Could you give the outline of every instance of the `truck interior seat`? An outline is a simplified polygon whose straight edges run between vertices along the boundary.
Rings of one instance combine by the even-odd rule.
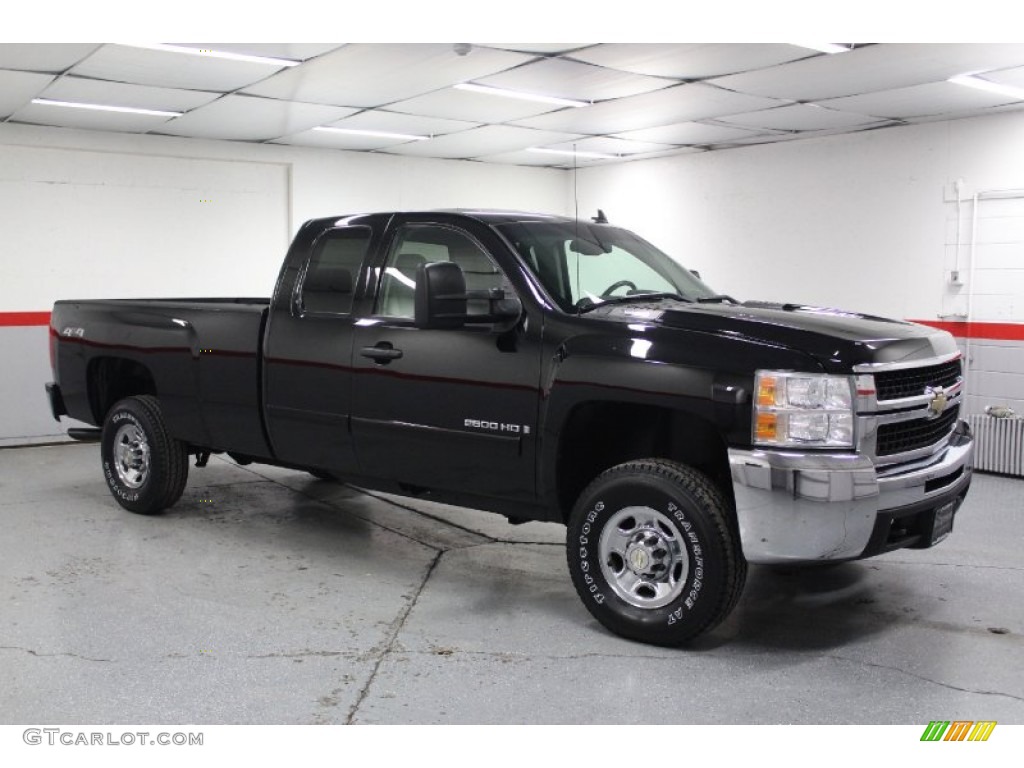
[[[302,297],[304,310],[314,312],[346,313],[351,310],[353,282],[351,271],[345,267],[320,265],[306,276],[302,289]]]
[[[416,274],[419,265],[427,263],[426,257],[417,253],[401,253],[395,258],[394,265],[386,268],[382,281],[381,303],[379,313],[386,316],[413,318]]]

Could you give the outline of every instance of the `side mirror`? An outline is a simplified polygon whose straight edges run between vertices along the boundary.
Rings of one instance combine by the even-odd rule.
[[[420,328],[431,329],[457,329],[468,323],[477,324],[506,324],[510,321],[517,321],[522,314],[522,303],[515,295],[507,296],[503,290],[498,288],[467,291],[464,273],[460,266],[451,262],[424,263],[417,268],[415,294],[415,325]],[[488,302],[488,312],[468,314],[468,301]]]
[[[431,329],[454,329],[462,327],[465,323],[467,310],[466,283],[462,269],[456,264],[449,262],[423,263],[417,268],[414,299],[414,311],[415,325],[420,328]]]

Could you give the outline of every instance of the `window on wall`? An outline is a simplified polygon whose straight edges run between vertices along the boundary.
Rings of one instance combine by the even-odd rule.
[[[301,286],[300,300],[304,312],[313,313],[346,314],[351,313],[355,284],[370,241],[370,229],[362,226],[344,229],[332,230],[324,234],[316,243]]]
[[[500,288],[511,294],[511,288],[504,276],[479,244],[467,234],[456,229],[435,225],[409,225],[401,230],[389,255],[381,277],[376,314],[401,318],[414,318],[416,272],[421,264],[449,261],[458,264],[465,275],[467,291],[480,291]],[[488,301],[471,299],[468,303],[467,310],[469,314],[487,314],[490,308]]]

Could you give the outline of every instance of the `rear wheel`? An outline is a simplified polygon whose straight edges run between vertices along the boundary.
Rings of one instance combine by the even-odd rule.
[[[125,398],[114,405],[105,418],[101,441],[101,460],[106,481],[112,494],[121,506],[130,511],[142,514],[156,514],[177,502],[183,492],[187,480],[188,456],[186,445],[170,436],[162,416],[159,400],[149,395]]]
[[[714,628],[730,613],[738,600],[745,581],[746,567],[724,497],[705,475],[687,466],[669,461],[651,459],[625,463],[604,472],[583,491],[570,517],[567,542],[568,565],[576,590],[591,614],[607,628],[624,637],[659,645],[680,645]]]

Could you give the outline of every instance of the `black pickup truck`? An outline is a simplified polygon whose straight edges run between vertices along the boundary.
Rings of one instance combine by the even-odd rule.
[[[98,427],[71,431],[72,437],[100,440],[104,477],[117,502],[132,512],[155,514],[179,501],[193,454],[201,467],[212,453],[300,469],[360,486],[496,512],[515,522],[538,520],[566,523],[568,565],[575,587],[590,612],[614,633],[652,643],[677,646],[711,629],[727,616],[741,595],[748,563],[804,564],[859,559],[903,547],[929,548],[947,536],[972,477],[973,442],[960,414],[963,398],[962,359],[950,334],[922,326],[825,308],[735,300],[713,291],[693,273],[629,231],[609,225],[538,214],[462,210],[332,217],[305,222],[289,249],[271,299],[176,299],[57,301],[52,314],[50,347],[55,381],[47,386],[52,411]]]

